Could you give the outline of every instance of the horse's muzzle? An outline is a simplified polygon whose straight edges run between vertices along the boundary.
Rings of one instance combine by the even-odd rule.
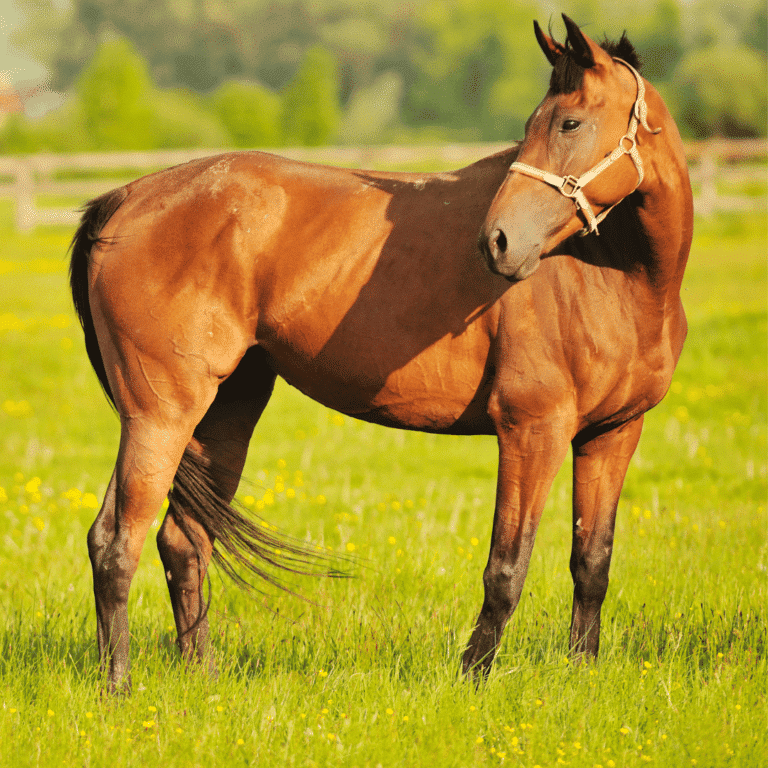
[[[516,238],[512,244],[503,227],[496,226],[492,228],[488,234],[481,232],[478,242],[479,248],[491,272],[501,275],[512,281],[521,281],[532,275],[540,264],[541,246],[537,243],[521,243],[525,238]]]

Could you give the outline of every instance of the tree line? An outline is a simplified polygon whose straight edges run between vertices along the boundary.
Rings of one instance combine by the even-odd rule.
[[[230,0],[226,3],[192,0],[17,0],[28,21],[14,42],[50,68],[53,88],[68,95],[63,105],[38,120],[12,114],[0,131],[0,150],[7,153],[192,147],[239,147],[444,141],[510,140],[522,137],[524,123],[546,90],[549,68],[532,35],[532,20],[553,21],[553,34],[563,38],[558,12],[568,12],[592,38],[618,37],[625,29],[644,61],[644,74],[657,85],[687,138],[764,136],[766,132],[766,7],[763,0],[744,0],[737,5],[725,0],[634,0],[630,14],[605,0],[565,0],[556,7],[522,0],[354,0]]]

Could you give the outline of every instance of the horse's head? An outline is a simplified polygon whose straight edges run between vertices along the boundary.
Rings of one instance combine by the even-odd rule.
[[[542,50],[553,67],[549,90],[541,104],[529,119],[516,161],[492,202],[478,242],[491,270],[514,280],[523,280],[535,271],[542,256],[577,231],[596,232],[603,215],[641,184],[644,169],[634,140],[639,125],[650,131],[646,118],[645,83],[635,69],[638,64],[634,49],[624,36],[619,43],[601,47],[585,36],[571,19],[563,15],[568,35],[564,45],[553,40],[534,22],[535,33]]]

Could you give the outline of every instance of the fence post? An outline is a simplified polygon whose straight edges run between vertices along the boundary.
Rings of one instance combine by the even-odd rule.
[[[701,186],[699,204],[699,211],[702,216],[709,217],[713,214],[717,206],[716,165],[711,149],[708,147],[703,150],[699,163],[699,173]]]
[[[19,160],[16,167],[15,197],[16,203],[15,217],[17,230],[24,232],[31,231],[36,221],[36,213],[34,193],[34,182],[32,169],[30,163],[25,160]]]

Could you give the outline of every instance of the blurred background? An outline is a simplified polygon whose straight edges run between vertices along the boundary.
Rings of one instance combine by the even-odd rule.
[[[766,0],[635,0],[630,7],[612,0],[563,0],[557,4],[511,0],[230,0],[224,3],[207,0],[6,0],[0,15],[0,155],[214,147],[269,147],[507,141],[522,138],[524,122],[545,92],[549,70],[532,32],[532,19],[551,25],[557,39],[565,37],[559,14],[566,11],[592,38],[618,37],[625,29],[644,60],[644,74],[661,90],[686,139],[764,137],[766,133]]]

